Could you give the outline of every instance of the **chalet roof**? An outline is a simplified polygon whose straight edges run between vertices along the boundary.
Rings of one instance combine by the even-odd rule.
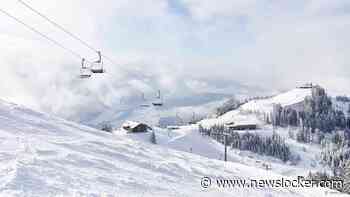
[[[229,126],[234,125],[236,124],[234,123],[236,122],[233,121],[225,123],[225,125]]]
[[[231,122],[224,124],[227,126],[238,126],[253,125],[257,125],[259,124],[254,121],[250,121],[248,120],[246,121],[235,122]]]
[[[240,124],[228,125],[228,127],[244,127],[257,126],[257,124],[251,123],[247,124],[249,123],[245,124]]]
[[[122,124],[122,128],[129,130],[127,129],[133,129],[141,125],[143,125],[147,127],[148,129],[152,130],[152,128],[146,124],[144,123],[132,121],[126,121]]]
[[[123,128],[128,128],[132,129],[140,125],[141,124],[143,123],[131,121],[125,121],[122,125]]]

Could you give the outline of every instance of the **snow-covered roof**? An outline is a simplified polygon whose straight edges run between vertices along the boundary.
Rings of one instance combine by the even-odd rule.
[[[237,123],[236,123],[229,126],[246,126],[253,125],[257,125],[257,123],[253,121],[244,121]]]
[[[136,127],[142,123],[131,121],[125,121],[122,125],[123,128],[128,128],[132,129]]]

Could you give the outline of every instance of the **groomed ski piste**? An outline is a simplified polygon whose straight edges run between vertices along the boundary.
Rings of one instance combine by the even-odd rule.
[[[15,196],[265,196],[326,196],[330,191],[334,195],[340,195],[331,190],[320,188],[241,188],[237,187],[225,188],[219,188],[214,181],[216,177],[231,179],[277,179],[283,177],[276,173],[234,162],[226,162],[176,150],[170,146],[155,145],[131,138],[127,135],[116,135],[100,131],[55,117],[48,114],[37,112],[15,104],[0,101],[0,196],[10,197]],[[202,177],[212,177],[213,181],[212,186],[206,189],[201,187],[201,181]],[[176,144],[174,148],[181,148],[181,144]]]

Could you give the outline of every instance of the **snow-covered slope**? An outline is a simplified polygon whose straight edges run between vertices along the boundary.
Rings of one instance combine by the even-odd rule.
[[[329,168],[319,163],[320,159],[321,147],[317,145],[300,143],[295,140],[288,138],[289,129],[282,128],[278,128],[274,131],[286,139],[286,142],[289,146],[293,155],[300,155],[300,161],[296,164],[292,164],[289,162],[285,163],[278,159],[271,157],[261,155],[247,151],[242,151],[235,149],[228,148],[228,161],[239,163],[258,168],[264,169],[263,163],[267,163],[271,166],[271,170],[276,173],[286,176],[294,177],[307,175],[311,171],[329,171]],[[182,126],[175,130],[167,130],[156,128],[153,129],[156,134],[157,144],[166,148],[170,148],[203,156],[208,158],[220,160],[224,160],[224,145],[207,136],[203,136],[199,133],[197,125],[193,125],[189,126]],[[122,130],[115,130],[115,135],[124,136],[139,141],[150,143],[150,133],[128,133]],[[251,130],[250,132],[255,132],[261,135],[271,136],[273,132],[272,126],[264,126],[263,128],[256,130]],[[291,131],[296,132],[296,130],[292,130]]]
[[[301,158],[297,165],[286,164],[277,159],[263,156],[246,151],[241,151],[233,149],[228,151],[228,160],[238,162],[247,165],[262,168],[261,163],[266,162],[272,165],[272,170],[277,173],[284,175],[291,176],[305,175],[310,171],[326,171],[330,170],[319,163],[319,156],[321,151],[321,147],[317,145],[303,144],[289,138],[289,133],[292,132],[296,133],[297,131],[292,128],[276,128],[275,131],[286,139],[286,143],[290,146],[291,150],[294,155],[299,155]],[[305,89],[297,88],[270,98],[262,99],[257,99],[250,101],[239,108],[228,112],[216,118],[206,119],[203,120],[198,123],[202,126],[208,128],[214,125],[223,125],[227,123],[242,124],[258,124],[258,130],[249,131],[259,133],[259,135],[272,135],[273,131],[272,126],[266,124],[263,120],[264,113],[271,112],[274,103],[278,103],[284,106],[294,105],[303,101],[307,96],[311,96],[311,89]],[[189,130],[190,129],[184,129],[187,131],[186,135],[176,138],[168,145],[183,151],[187,151],[193,146],[192,151],[197,154],[211,158],[219,159],[223,159],[224,150],[223,145],[209,138],[206,139],[198,134],[198,125]],[[203,146],[206,148],[195,148],[199,143],[199,147]],[[181,144],[180,148],[174,144]],[[236,131],[239,132],[247,132],[245,131]]]
[[[207,137],[201,136],[198,131],[197,126],[193,125],[191,126],[182,126],[175,130],[170,130],[158,128],[153,128],[156,135],[156,140],[158,145],[165,148],[169,148],[195,154],[209,158],[214,159],[223,159],[223,150],[221,145]],[[143,142],[150,143],[151,132],[141,133],[129,133],[122,129],[114,131],[115,135],[126,137],[135,140]]]
[[[257,189],[249,188],[242,189],[237,187],[226,189],[219,188],[214,184],[210,189],[202,189],[199,182],[203,176],[243,179],[257,178],[282,178],[270,171],[266,171],[231,162],[223,162],[188,153],[177,151],[159,146],[137,141],[123,136],[117,136],[73,123],[46,114],[40,113],[10,103],[0,102],[0,196],[115,196],[250,196],[325,196],[325,190],[318,188],[311,189],[299,188],[261,188]]]
[[[311,96],[311,89],[296,88],[268,99],[254,100],[251,101],[241,106],[242,111],[243,110],[257,112],[268,112],[272,111],[272,108],[273,104],[281,104],[282,106],[286,106],[291,105],[302,102],[307,96]]]
[[[311,89],[296,88],[289,91],[282,93],[270,98],[260,99],[254,99],[244,104],[237,109],[228,112],[216,118],[204,119],[198,123],[205,127],[209,127],[215,125],[222,125],[226,123],[230,123],[234,122],[236,124],[255,124],[260,125],[265,124],[261,120],[263,119],[263,115],[272,112],[273,106],[275,104],[280,104],[283,106],[287,106],[297,104],[303,101],[307,96],[311,96]]]

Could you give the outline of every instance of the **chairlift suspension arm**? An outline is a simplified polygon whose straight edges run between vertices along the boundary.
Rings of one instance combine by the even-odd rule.
[[[85,64],[85,58],[82,58],[82,64],[81,62],[82,68],[82,69],[86,69]]]
[[[102,63],[102,58],[101,51],[97,51],[97,53],[99,58],[96,62],[95,60],[95,63]]]

